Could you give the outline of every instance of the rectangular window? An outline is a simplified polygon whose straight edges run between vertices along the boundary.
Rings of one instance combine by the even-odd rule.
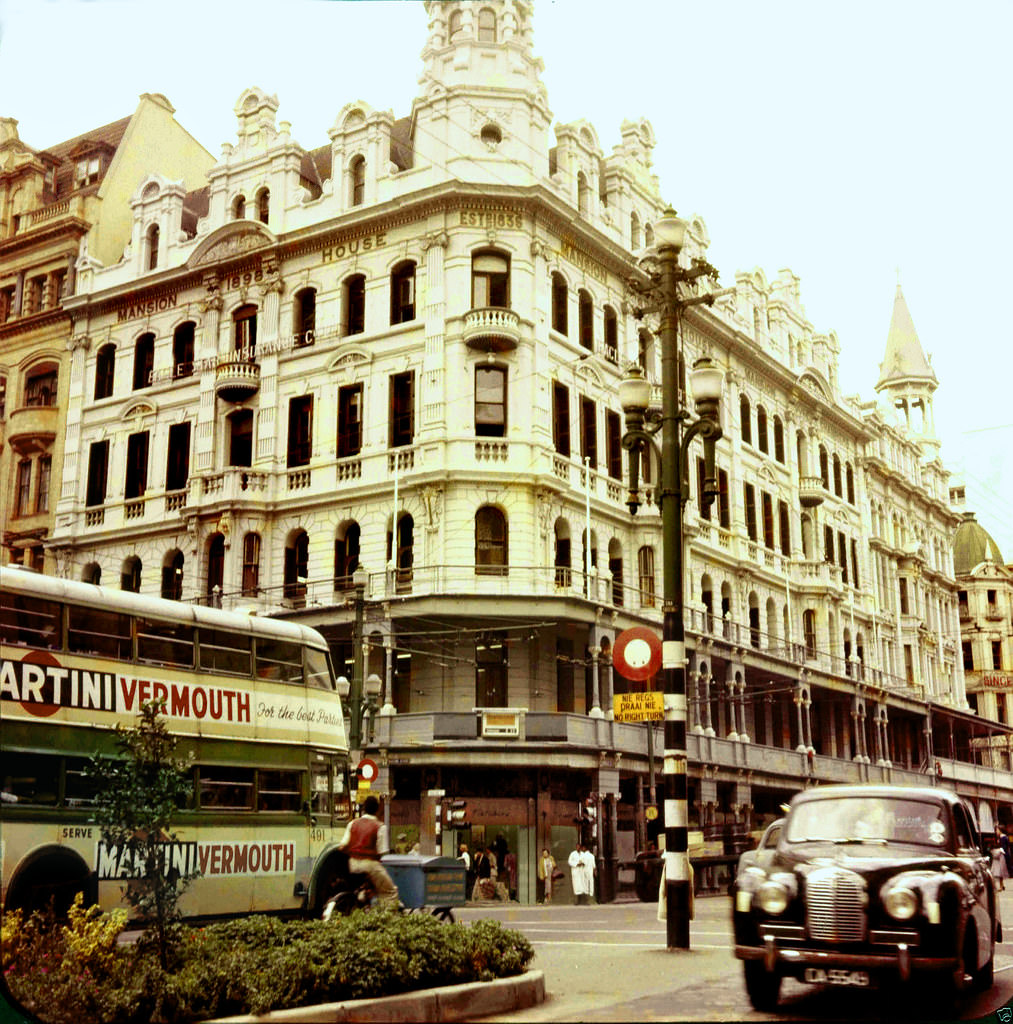
[[[310,465],[312,450],[312,421],[313,395],[304,395],[290,399],[288,435],[287,466],[291,468]]]
[[[31,407],[51,407],[57,405],[58,375],[57,370],[38,374],[27,379],[25,387],[25,405]]]
[[[574,713],[574,681],[573,644],[570,638],[556,636],[556,682],[557,686],[556,705],[556,711],[560,713]]]
[[[553,382],[553,438],[555,450],[558,454],[569,457],[571,453],[570,415],[569,392],[568,387],[557,382]]]
[[[346,312],[345,335],[354,335],[364,332],[365,294],[365,276],[357,275],[347,280],[345,288]]]
[[[248,467],[252,466],[254,412],[250,409],[242,409],[233,413],[228,417],[229,431],[229,466]]]
[[[414,433],[414,371],[404,372],[390,376],[390,411],[389,446],[393,448],[412,444]]]
[[[481,436],[503,437],[506,433],[506,399],[507,371],[503,368],[478,366],[475,373],[475,425],[476,435]]]
[[[969,640],[962,641],[963,665],[966,670],[973,670],[974,668],[972,642]]]
[[[998,670],[1002,670],[1002,645],[1001,641],[991,641],[992,668]]]
[[[909,644],[904,644],[904,651],[905,679],[909,685],[913,685],[915,681],[913,647]]]
[[[711,505],[705,506],[701,499],[704,493],[706,477],[705,464],[705,459],[697,457],[697,486],[698,508],[702,518],[709,521],[711,518]],[[754,527],[754,540],[755,538],[755,525]]]
[[[0,640],[5,644],[59,650],[62,645],[61,636],[61,605],[55,602],[19,595],[6,591],[0,593]]]
[[[17,516],[26,516],[30,514],[31,505],[30,505],[32,465],[30,460],[24,459],[18,463],[15,507]]]
[[[254,807],[255,779],[255,769],[246,767],[210,766],[202,765],[199,770],[198,798],[200,810],[229,811],[252,811]]]
[[[361,451],[362,441],[362,384],[340,386],[338,394],[338,457],[343,458],[355,455]]]
[[[257,806],[260,811],[275,812],[291,812],[300,810],[302,791],[302,773],[298,771],[259,769],[257,773]]]
[[[843,533],[838,532],[837,536],[838,544],[838,563],[842,572],[842,580],[846,585],[849,581],[849,577],[846,539]]]
[[[772,496],[765,492],[761,492],[764,546],[772,551],[775,547],[774,530],[773,503]]]
[[[261,539],[258,533],[249,533],[244,537],[243,550],[242,589],[243,596],[257,596],[259,592],[259,571],[261,551]]]
[[[638,567],[640,598],[640,607],[655,607],[655,568],[654,549],[648,546],[640,548],[638,552]]]
[[[824,526],[824,561],[833,564],[835,560],[834,533],[833,529],[829,526]]]
[[[789,509],[788,504],[781,499],[778,504],[780,541],[781,551],[785,556],[791,556],[791,538]]]
[[[856,539],[852,539],[850,543],[851,549],[852,585],[857,588],[860,586],[858,566],[858,547]]]
[[[493,635],[487,638],[479,639],[476,643],[476,707],[506,707],[508,674],[507,647],[502,637]]]
[[[146,492],[149,432],[144,431],[129,435],[127,447],[127,459],[125,489],[124,495],[126,499],[135,499],[143,496]]]
[[[728,475],[726,471],[722,469],[717,469],[718,485],[718,491],[717,500],[719,520],[719,525],[726,530],[730,527],[730,503],[729,494]]]
[[[303,680],[302,647],[298,644],[280,640],[258,639],[256,645],[256,675],[260,678],[301,684]]]
[[[165,490],[170,491],[182,490],[187,486],[189,465],[191,423],[187,421],[182,423],[172,424],[169,429]]]
[[[251,638],[237,633],[230,633],[205,627],[201,627],[199,635],[199,663],[202,670],[230,675],[251,676]]]
[[[49,495],[51,483],[51,474],[52,460],[50,455],[39,457],[37,471],[37,485],[35,507],[35,513],[47,513],[49,509]]]
[[[622,451],[621,442],[622,432],[620,415],[613,410],[606,410],[605,415],[608,476],[616,480],[622,480]]]
[[[581,453],[582,459],[587,459],[591,468],[596,469],[598,464],[597,449],[597,431],[596,406],[593,400],[585,396],[580,396],[581,435]]]
[[[138,618],[136,622],[138,660],[157,664],[178,666],[192,668],[194,664],[194,626],[168,621]]]
[[[901,614],[909,614],[909,605],[908,582],[906,577],[902,576],[898,578],[898,583],[900,606],[900,610]]]
[[[748,483],[744,483],[744,501],[745,519],[748,539],[755,541],[758,537],[757,528],[755,497],[754,485]]]
[[[102,655],[118,660],[129,661],[132,657],[131,621],[129,616],[100,609],[96,607],[70,606],[68,616],[68,648],[71,652]]]
[[[86,506],[93,506],[102,505],[105,501],[106,496],[109,444],[108,440],[91,443],[89,451],[89,460],[86,499]]]

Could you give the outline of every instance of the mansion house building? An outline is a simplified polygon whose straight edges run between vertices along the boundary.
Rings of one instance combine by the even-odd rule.
[[[607,899],[617,866],[643,845],[649,782],[647,725],[613,720],[613,696],[631,688],[610,663],[617,636],[634,625],[660,629],[664,567],[655,465],[646,467],[647,504],[630,516],[618,384],[631,362],[659,381],[658,321],[627,286],[652,250],[652,226],[668,205],[651,160],[656,135],[647,120],[625,120],[608,150],[589,121],[554,124],[532,39],[532,4],[525,0],[429,1],[419,92],[403,117],[354,99],[339,109],[322,145],[307,149],[296,141],[274,95],[249,87],[235,103],[236,133],[197,189],[152,171],[138,178],[129,202],[133,227],[120,259],[80,258],[64,311],[71,318],[63,477],[47,552],[62,575],[162,596],[299,619],[328,637],[339,672],[352,678],[356,642],[382,689],[364,724],[362,749],[378,763],[392,826],[425,825],[434,799],[464,801],[465,812],[440,837],[445,851],[503,834],[518,856],[520,900],[534,901],[536,855],[545,845],[563,859],[575,842],[575,819],[589,819]],[[719,498],[703,515],[694,494],[686,509],[685,618],[689,659],[690,826],[709,840],[760,828],[798,788],[826,781],[946,782],[1000,818],[1013,798],[1009,766],[982,768],[979,746],[1006,726],[984,720],[967,706],[951,542],[957,525],[931,416],[936,381],[899,288],[872,401],[844,397],[838,381],[839,339],[806,320],[797,276],[753,270],[727,277],[713,304],[687,308],[681,334],[687,366],[706,354],[726,371],[717,458]],[[704,219],[691,216],[681,261],[707,257],[709,237]]]

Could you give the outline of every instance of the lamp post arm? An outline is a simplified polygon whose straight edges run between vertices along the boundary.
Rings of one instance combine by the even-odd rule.
[[[720,423],[708,416],[703,416],[687,427],[683,435],[680,456],[680,481],[679,500],[683,509],[689,500],[689,456],[690,444],[695,437],[700,436],[704,442],[704,454],[705,464],[704,485],[699,496],[701,509],[706,509],[712,503],[718,492],[714,457],[715,453],[715,444],[723,435]]]

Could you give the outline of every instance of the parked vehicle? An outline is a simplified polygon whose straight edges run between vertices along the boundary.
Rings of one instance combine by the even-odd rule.
[[[816,787],[794,797],[776,845],[768,857],[757,858],[738,874],[734,889],[733,914],[736,956],[743,961],[747,992],[755,1010],[775,1009],[784,976],[811,983],[855,987],[932,978],[949,1006],[955,1007],[966,992],[992,986],[995,944],[1002,939],[998,908],[987,859],[977,843],[978,833],[972,809],[954,794],[941,789],[862,785]]]
[[[737,877],[742,871],[753,867],[763,869],[770,863],[776,850],[781,831],[785,820],[781,817],[769,824],[765,830],[756,848],[745,851],[740,855],[736,871]]]

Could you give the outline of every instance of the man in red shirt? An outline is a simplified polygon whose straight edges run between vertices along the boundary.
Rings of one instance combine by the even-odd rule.
[[[338,845],[347,851],[350,871],[368,875],[378,899],[385,903],[396,906],[399,901],[398,890],[380,861],[381,852],[388,852],[386,829],[376,816],[379,806],[378,799],[370,794],[363,803],[361,816],[351,821]]]

